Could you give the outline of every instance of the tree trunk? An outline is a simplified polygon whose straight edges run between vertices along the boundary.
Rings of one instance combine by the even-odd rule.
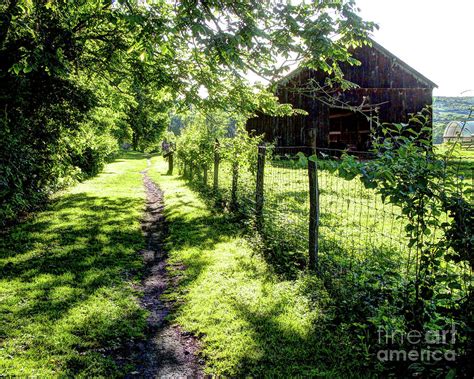
[[[135,132],[133,132],[132,137],[132,147],[134,151],[137,151],[138,149],[139,137],[137,133]]]

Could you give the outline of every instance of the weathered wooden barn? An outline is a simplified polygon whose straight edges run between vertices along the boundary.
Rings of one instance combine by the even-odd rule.
[[[437,85],[431,81],[374,41],[371,44],[352,50],[352,56],[362,63],[356,67],[346,63],[341,66],[345,79],[357,85],[357,88],[343,89],[326,86],[327,74],[305,68],[295,70],[278,83],[276,95],[282,103],[290,103],[296,108],[305,110],[308,114],[288,117],[273,117],[261,114],[247,121],[247,130],[265,135],[265,141],[276,142],[277,146],[299,146],[348,149],[363,151],[369,147],[372,120],[394,123],[407,122],[410,114],[418,113],[426,106],[432,104],[432,91]]]

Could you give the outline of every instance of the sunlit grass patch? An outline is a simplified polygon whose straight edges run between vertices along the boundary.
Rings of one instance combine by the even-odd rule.
[[[283,376],[332,374],[331,359],[327,360],[327,355],[318,335],[318,324],[325,317],[319,306],[325,301],[325,293],[322,288],[317,302],[307,297],[310,292],[304,289],[308,278],[304,275],[296,281],[282,280],[259,254],[255,254],[256,248],[243,236],[238,224],[231,222],[225,214],[208,208],[195,192],[189,189],[184,181],[175,176],[164,175],[167,169],[165,162],[161,158],[154,160],[150,176],[155,179],[164,191],[165,199],[165,210],[169,228],[168,247],[170,270],[179,279],[179,286],[168,295],[180,304],[174,321],[201,337],[208,373],[230,376]]]
[[[109,353],[131,338],[142,336],[146,317],[138,304],[131,283],[139,279],[143,262],[138,252],[144,245],[139,223],[144,204],[144,193],[139,171],[147,166],[142,154],[129,153],[105,167],[104,173],[59,195],[44,211],[32,216],[30,220],[13,228],[2,235],[0,248],[0,375],[54,376],[59,375],[107,376],[120,372]]]
[[[220,171],[219,194],[201,187],[196,177],[191,181],[184,181],[177,176],[159,175],[166,172],[166,163],[160,158],[154,162],[153,175],[165,191],[165,202],[170,229],[169,245],[170,261],[176,265],[184,264],[185,272],[173,268],[173,273],[181,278],[179,288],[170,295],[181,305],[176,321],[201,337],[209,373],[230,376],[325,377],[367,377],[368,371],[375,376],[384,370],[391,370],[375,359],[377,348],[377,325],[401,325],[399,302],[394,306],[391,302],[404,296],[410,277],[406,264],[410,256],[401,210],[393,205],[384,203],[376,191],[365,187],[360,179],[347,180],[328,170],[319,171],[321,216],[320,233],[320,276],[306,272],[304,265],[307,258],[308,204],[308,173],[305,168],[274,165],[270,160],[265,167],[263,241],[245,226],[241,231],[233,215],[219,205],[229,203],[229,169]],[[218,197],[218,207],[206,209],[204,201]],[[240,196],[237,201],[251,204],[252,196]],[[252,189],[239,187],[240,193],[251,193]]]
[[[343,250],[345,255],[350,256],[355,260],[361,261],[374,254],[384,254],[389,251],[399,257],[401,263],[409,254],[408,241],[402,220],[401,209],[395,205],[384,203],[380,195],[373,189],[366,188],[358,176],[351,180],[344,179],[335,172],[320,167],[318,171],[320,220],[319,227],[319,252],[321,256],[332,255],[333,250]],[[308,262],[309,191],[308,170],[290,160],[275,159],[268,155],[264,171],[264,194],[262,235],[265,240],[267,258],[273,267],[286,276],[294,277]],[[240,166],[237,190],[237,212],[243,213],[246,219],[252,219],[255,214],[255,173],[251,174],[247,167]],[[229,162],[223,161],[219,167],[219,197],[223,203],[229,204],[231,200],[232,172]],[[199,186],[199,179],[196,175],[191,183]],[[212,185],[212,178],[208,182],[208,191]]]

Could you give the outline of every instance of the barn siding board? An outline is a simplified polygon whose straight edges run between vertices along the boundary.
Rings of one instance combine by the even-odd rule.
[[[436,85],[428,79],[407,65],[385,49],[373,41],[373,46],[363,46],[352,52],[353,56],[362,63],[358,67],[347,64],[340,65],[346,79],[357,84],[358,88],[351,89],[340,93],[340,100],[351,105],[360,105],[365,97],[369,99],[370,104],[378,106],[378,115],[381,122],[401,123],[409,121],[409,115],[419,112],[426,106],[432,104],[432,90]],[[329,133],[331,125],[329,116],[333,110],[322,102],[309,96],[301,94],[301,90],[308,81],[312,78],[322,85],[326,77],[324,73],[306,69],[300,69],[292,73],[278,87],[276,94],[281,102],[292,104],[294,108],[302,109],[308,112],[307,116],[299,115],[288,117],[272,117],[265,115],[259,115],[249,120],[247,124],[247,130],[255,130],[257,134],[264,134],[266,141],[275,142],[280,146],[305,146],[314,147],[315,143],[320,147],[329,147]],[[362,128],[360,119],[354,118],[354,128],[358,130]]]

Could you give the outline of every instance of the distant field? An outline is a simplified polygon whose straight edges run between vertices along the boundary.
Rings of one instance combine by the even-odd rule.
[[[468,116],[470,109],[474,107],[474,97],[435,97],[433,103],[433,138],[435,143],[441,143],[444,130],[446,126],[450,121],[463,120]]]
[[[455,116],[461,118],[465,115],[467,110],[474,106],[474,97],[435,97],[433,103],[433,117],[434,121],[443,120],[447,118],[448,115],[450,117]]]

